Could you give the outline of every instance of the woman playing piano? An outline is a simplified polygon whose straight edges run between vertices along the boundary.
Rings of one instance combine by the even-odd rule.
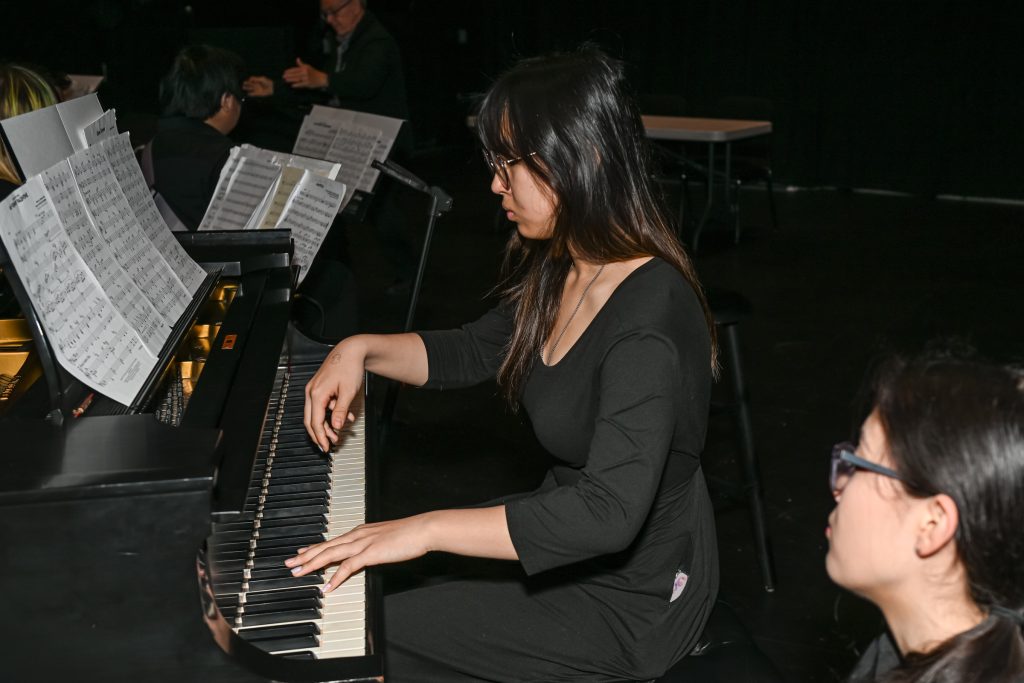
[[[388,681],[516,680],[523,681],[652,679],[695,646],[717,593],[718,565],[712,511],[700,465],[715,357],[713,327],[693,267],[659,211],[650,185],[641,116],[625,94],[621,65],[594,50],[523,61],[495,83],[482,104],[477,125],[493,175],[491,186],[517,230],[508,246],[502,304],[459,330],[398,335],[350,337],[337,345],[306,389],[305,425],[313,438],[325,451],[336,441],[366,370],[413,385],[435,388],[466,386],[496,377],[509,401],[525,406],[539,439],[555,461],[538,490],[481,508],[435,511],[404,519],[365,525],[335,539],[306,549],[286,562],[299,576],[333,564],[338,567],[323,590],[330,591],[366,566],[408,560],[432,551],[516,561],[522,569],[513,579],[452,581],[386,597]]]

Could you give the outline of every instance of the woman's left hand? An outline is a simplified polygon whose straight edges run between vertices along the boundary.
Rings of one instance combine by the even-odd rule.
[[[399,562],[417,558],[430,551],[428,523],[430,512],[415,516],[397,520],[362,525],[336,538],[302,549],[299,554],[285,561],[295,576],[303,576],[332,564],[337,564],[338,568],[322,589],[325,594],[335,589],[354,574],[369,566]]]

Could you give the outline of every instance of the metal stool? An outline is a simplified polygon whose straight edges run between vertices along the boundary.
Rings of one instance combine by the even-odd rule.
[[[761,568],[763,583],[766,591],[771,592],[775,589],[775,579],[766,527],[763,498],[758,464],[755,454],[747,391],[740,354],[739,323],[751,316],[752,308],[749,301],[738,292],[711,287],[706,292],[722,351],[723,381],[730,385],[731,401],[723,403],[712,402],[712,411],[729,412],[734,415],[738,439],[742,480],[739,487],[747,502],[752,520],[759,563]]]

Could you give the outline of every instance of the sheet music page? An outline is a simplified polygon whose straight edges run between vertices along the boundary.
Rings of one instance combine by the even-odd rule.
[[[342,183],[318,176],[308,171],[303,171],[301,179],[297,182],[282,212],[280,222],[276,225],[280,229],[290,229],[294,243],[293,262],[300,266],[298,280],[301,284],[321,245],[335,217],[342,207],[342,203],[349,194]]]
[[[105,139],[100,145],[129,204],[147,236],[176,277],[189,293],[190,297],[194,296],[206,277],[206,273],[186,252],[165,223],[153,199],[130,144],[128,132],[118,136]]]
[[[66,134],[76,152],[89,146],[84,131],[88,125],[103,116],[104,112],[96,94],[92,94],[58,103],[56,107],[65,129]]]
[[[292,152],[302,156],[320,159],[325,159],[329,148],[336,135],[338,128],[338,123],[311,115],[305,116]]]
[[[354,123],[369,128],[381,131],[382,134],[378,141],[373,154],[375,159],[382,162],[387,159],[393,147],[404,121],[400,119],[361,112],[354,112]],[[368,184],[371,190],[380,173],[371,167],[368,171],[369,177],[364,179]]]
[[[149,352],[157,357],[172,330],[129,276],[118,264],[109,248],[91,219],[67,161],[62,161],[39,175],[66,233],[74,247],[118,313],[138,334]]]
[[[121,318],[72,244],[47,194],[41,178],[34,177],[13,193],[0,206],[0,235],[26,288],[59,362],[72,375],[91,388],[125,405],[134,400],[157,361],[128,323]]]
[[[86,142],[86,146],[91,146],[104,139],[117,136],[116,117],[115,109],[109,109],[101,116],[91,123],[84,127],[83,131]]]
[[[112,250],[118,263],[129,275],[163,317],[168,325],[173,326],[191,301],[191,295],[173,273],[146,235],[119,186],[113,170],[102,151],[96,148],[87,148],[72,155],[69,160],[76,181],[95,225]]]
[[[381,131],[350,123],[341,125],[327,153],[326,159],[340,163],[342,168],[338,178],[349,187],[350,193],[357,189],[367,192],[373,191],[373,182],[369,181],[372,171],[372,179],[376,178],[377,172],[368,167],[382,135]]]
[[[10,143],[13,152],[26,178],[34,176],[73,154],[75,150],[65,130],[56,106],[51,106],[0,121]]]
[[[295,186],[303,176],[306,170],[292,166],[285,166],[282,170],[280,179],[269,206],[262,221],[258,227],[262,229],[273,229],[279,221],[282,212]]]
[[[281,172],[280,167],[272,163],[233,152],[233,155],[226,164],[207,210],[199,227],[199,231],[216,229],[223,230],[244,230],[256,210],[260,208]]]
[[[281,166],[292,166],[312,171],[316,174],[333,180],[337,178],[340,168],[340,164],[316,158],[305,157],[297,154],[287,154],[255,147],[246,143],[241,146],[241,153],[247,156],[252,156],[266,160]]]

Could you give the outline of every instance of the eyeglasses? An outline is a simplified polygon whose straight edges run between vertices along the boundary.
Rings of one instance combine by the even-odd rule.
[[[343,10],[351,4],[355,0],[345,0],[344,2],[332,9],[325,10],[320,12],[321,19],[325,21],[329,18],[335,15]]]
[[[497,176],[503,187],[507,188],[511,188],[511,182],[508,167],[513,165],[523,160],[524,158],[536,155],[536,151],[523,156],[510,159],[506,159],[500,155],[485,149],[482,152],[485,160],[492,173]]]
[[[834,445],[831,454],[830,488],[834,496],[838,496],[844,489],[857,470],[866,470],[910,484],[908,480],[901,474],[891,469],[857,456],[855,452],[856,446],[848,441]]]

